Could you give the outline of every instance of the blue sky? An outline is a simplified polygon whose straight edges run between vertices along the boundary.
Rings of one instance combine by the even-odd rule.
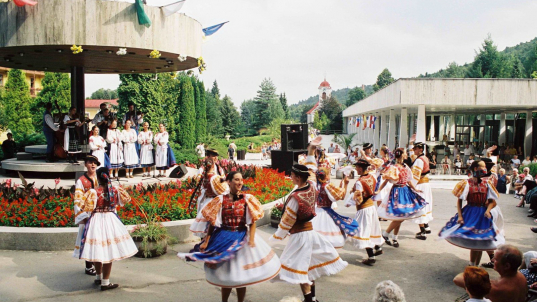
[[[452,61],[462,64],[471,61],[483,40],[490,34],[500,50],[537,37],[537,27],[534,20],[537,9],[537,1],[525,0],[500,1],[496,0],[444,0],[386,0],[380,1],[362,0],[187,0],[181,11],[201,22],[204,28],[225,21],[231,21],[203,45],[203,55],[208,67],[201,77],[208,88],[216,78],[222,93],[230,96],[238,108],[243,101],[254,97],[263,78],[271,78],[280,92],[285,92],[291,104],[315,94],[325,75],[332,88],[336,89],[374,83],[378,74],[385,68],[389,69],[395,78],[412,77],[427,72],[433,72],[448,65]],[[86,96],[99,88],[117,88],[120,78],[116,75],[86,75]],[[175,1],[171,0],[148,0],[149,5],[163,5]]]

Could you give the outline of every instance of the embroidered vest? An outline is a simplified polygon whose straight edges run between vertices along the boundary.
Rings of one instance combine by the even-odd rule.
[[[362,194],[364,203],[366,201],[374,195],[374,192],[376,184],[376,180],[374,176],[368,173],[369,174],[362,175],[359,179],[362,185],[363,189]]]
[[[469,189],[468,193],[467,200],[468,205],[481,207],[485,207],[486,206],[487,196],[488,189],[486,180],[482,179],[481,183],[478,183],[472,179],[468,180]]]
[[[286,205],[293,196],[297,201],[299,206],[298,208],[297,215],[296,224],[302,224],[311,220],[316,216],[315,211],[315,203],[317,199],[317,193],[315,188],[308,183],[304,188],[298,189],[291,193],[286,202]]]
[[[327,190],[326,186],[330,183],[322,183],[320,186],[320,188],[317,199],[317,206],[320,207],[331,207],[332,202],[329,197],[326,191]]]
[[[417,157],[415,161],[416,161],[419,159],[423,161],[423,168],[421,173],[421,177],[423,177],[428,174],[430,173],[430,167],[428,158],[422,154],[421,155]]]
[[[244,199],[244,195],[239,199],[234,201],[229,195],[223,196],[222,209],[222,226],[225,228],[242,228],[246,227],[246,209],[247,205]]]

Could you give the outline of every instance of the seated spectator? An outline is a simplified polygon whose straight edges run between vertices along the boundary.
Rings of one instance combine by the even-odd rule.
[[[429,164],[431,174],[435,175],[436,173],[437,165],[436,154],[432,154],[430,159]]]
[[[530,173],[530,169],[529,167],[525,167],[523,170],[523,172],[526,176],[525,179],[528,180],[534,180],[533,176]]]
[[[458,175],[460,175],[462,171],[462,159],[461,159],[459,154],[458,153],[455,157],[454,161],[455,173]]]
[[[500,278],[496,280],[491,280],[491,288],[489,294],[484,296],[494,302],[522,302],[526,301],[527,288],[526,279],[522,273],[518,271],[518,269],[522,263],[522,253],[515,247],[511,245],[501,245],[495,250],[493,261],[495,270],[500,274]],[[460,287],[465,288],[465,282],[463,273],[459,273],[453,280],[455,284]]]
[[[471,298],[466,302],[476,302],[481,301],[490,302],[491,300],[483,298],[490,293],[491,289],[491,284],[489,275],[485,269],[471,266],[467,266],[463,274],[464,283],[466,291]]]
[[[514,197],[520,199],[522,198],[520,191],[522,189],[525,179],[526,175],[523,173],[519,174],[518,173],[518,177],[514,184],[514,187],[515,193]]]
[[[2,151],[4,155],[4,159],[8,159],[13,158],[16,156],[16,144],[13,139],[13,134],[11,133],[7,133],[7,138],[2,144]]]
[[[530,156],[528,156],[522,161],[522,164],[523,166],[527,166],[531,164],[531,161]]]
[[[341,153],[341,151],[339,145],[336,144],[336,146],[334,152],[335,153]]]
[[[444,158],[441,162],[443,170],[444,175],[445,174],[449,171],[449,167],[451,166],[451,162],[447,154]]]
[[[534,155],[533,158],[532,163],[537,163],[537,155]]]
[[[518,155],[515,154],[511,160],[511,166],[513,170],[518,170],[519,167],[521,163],[519,159],[518,160]]]
[[[499,193],[503,193],[504,194],[508,193],[507,190],[507,184],[510,183],[510,177],[505,174],[505,169],[501,168],[499,171],[498,180],[496,187]]]
[[[472,155],[471,153],[467,161],[466,162],[466,166],[469,167],[470,167],[475,160],[475,156],[472,152]]]
[[[523,260],[524,260],[520,268],[520,272],[525,276],[527,283],[527,285],[531,287],[532,288],[537,288],[537,251],[530,251],[523,254]]]
[[[386,280],[378,283],[375,289],[372,302],[406,302],[405,297],[403,292],[400,287],[390,280]]]

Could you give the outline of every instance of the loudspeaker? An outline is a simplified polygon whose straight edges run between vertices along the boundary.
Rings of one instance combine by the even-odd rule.
[[[298,158],[300,154],[307,154],[307,150],[295,150],[289,151],[273,150],[271,152],[272,168],[278,170],[278,172],[285,172],[286,175],[290,175],[290,171],[293,164],[298,162]]]
[[[172,171],[169,176],[169,178],[181,178],[187,174],[189,172],[184,164],[181,164],[173,170]]]
[[[308,124],[282,124],[281,129],[282,151],[302,150],[307,148],[308,140]]]

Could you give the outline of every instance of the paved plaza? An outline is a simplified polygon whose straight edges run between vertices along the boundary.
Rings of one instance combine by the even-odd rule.
[[[0,251],[0,302],[19,301],[182,301],[187,302],[220,301],[219,289],[207,283],[204,276],[203,264],[183,261],[176,257],[176,253],[188,251],[194,244],[178,244],[168,249],[168,254],[156,259],[146,259],[132,258],[114,263],[111,281],[120,284],[120,289],[101,293],[98,287],[93,285],[93,277],[83,274],[83,262],[71,257],[73,251],[47,252],[13,251]],[[416,225],[410,222],[403,223],[400,235],[400,248],[384,246],[384,255],[379,257],[374,267],[363,266],[360,262],[366,255],[365,251],[358,251],[348,244],[339,254],[350,265],[339,275],[321,278],[317,284],[317,296],[320,301],[370,301],[375,284],[383,280],[390,279],[400,285],[405,293],[408,302],[453,301],[465,292],[454,286],[451,281],[454,275],[463,270],[468,261],[468,251],[437,240],[437,232],[456,211],[456,202],[450,191],[443,189],[433,189],[435,198],[434,211],[435,220],[431,224],[434,233],[425,241],[415,240],[413,235],[418,229]],[[510,195],[502,195],[499,203],[505,216],[507,241],[524,251],[537,249],[535,234],[528,229],[534,224],[531,219],[526,217],[527,209],[515,208],[517,201]],[[284,283],[267,282],[248,288],[246,301],[278,301],[285,296],[301,296],[299,287]],[[266,240],[276,230],[268,225],[258,228],[259,234]],[[339,213],[353,215],[354,211],[340,203]],[[272,245],[276,252],[281,255],[285,243]],[[487,269],[494,278],[498,275],[491,269]],[[383,230],[389,222],[382,222]],[[229,301],[236,301],[235,295]],[[483,259],[489,258],[484,254]]]

